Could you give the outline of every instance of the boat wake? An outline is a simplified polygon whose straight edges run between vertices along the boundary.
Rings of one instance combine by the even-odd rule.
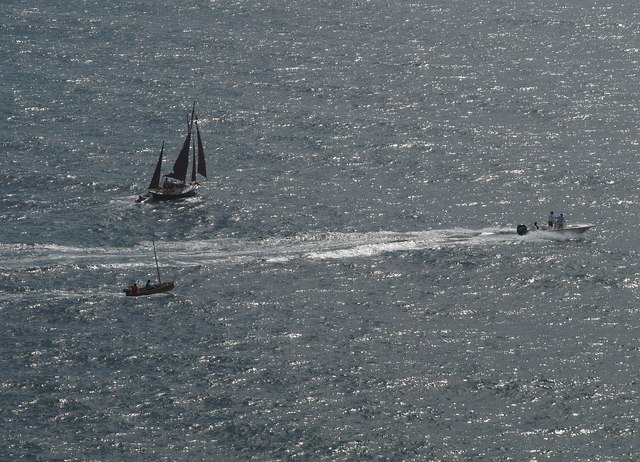
[[[363,233],[311,233],[290,237],[276,237],[254,240],[224,238],[220,239],[184,242],[163,242],[159,251],[166,266],[185,267],[207,265],[225,265],[244,264],[253,261],[280,263],[296,259],[319,260],[365,258],[384,254],[434,249],[457,246],[475,246],[542,241],[566,241],[576,237],[549,233],[531,233],[520,237],[513,229],[491,228],[476,230],[457,228],[455,229],[406,232],[383,231]],[[114,247],[87,248],[52,245],[0,244],[0,270],[46,271],[61,266],[94,269],[102,268],[121,269],[148,268],[152,243],[148,242],[132,248]]]

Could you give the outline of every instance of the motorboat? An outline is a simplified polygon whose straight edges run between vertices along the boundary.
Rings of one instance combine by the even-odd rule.
[[[553,233],[560,235],[564,234],[575,235],[580,235],[594,227],[594,224],[580,224],[566,223],[561,227],[550,227],[542,225],[533,225],[530,227],[524,224],[519,224],[516,229],[517,235],[523,236],[531,232]]]

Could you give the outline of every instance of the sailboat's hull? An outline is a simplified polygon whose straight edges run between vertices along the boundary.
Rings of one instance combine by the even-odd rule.
[[[185,198],[193,196],[196,194],[197,185],[194,183],[188,185],[166,188],[153,189],[149,189],[149,194],[156,200],[172,200]]]
[[[173,281],[167,282],[153,285],[149,287],[138,287],[136,294],[132,293],[131,287],[123,290],[127,296],[142,296],[156,294],[171,291],[174,287],[174,283]]]

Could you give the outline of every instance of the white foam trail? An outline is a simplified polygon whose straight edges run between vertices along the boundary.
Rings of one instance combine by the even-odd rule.
[[[532,242],[552,239],[562,241],[575,238],[575,236],[553,235],[546,233],[531,233],[519,237],[513,229],[491,228],[476,230],[456,228],[452,229],[408,232],[383,231],[364,233],[311,233],[285,238],[274,237],[260,240],[220,239],[183,242],[157,242],[158,257],[163,266],[184,267],[206,265],[236,265],[258,260],[276,263],[284,263],[293,259],[305,258],[315,260],[365,258],[387,253],[434,249],[453,246],[473,246],[514,242]],[[19,245],[0,244],[0,269],[24,269],[69,266],[115,268],[128,268],[145,267],[153,263],[151,242],[131,248],[107,247],[76,247],[53,245]]]

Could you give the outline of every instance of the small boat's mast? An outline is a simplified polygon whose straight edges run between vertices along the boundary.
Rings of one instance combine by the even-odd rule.
[[[154,252],[154,256],[157,270],[158,278],[158,283],[161,284],[161,280],[158,262],[157,257],[154,240],[152,240],[153,248]]]

